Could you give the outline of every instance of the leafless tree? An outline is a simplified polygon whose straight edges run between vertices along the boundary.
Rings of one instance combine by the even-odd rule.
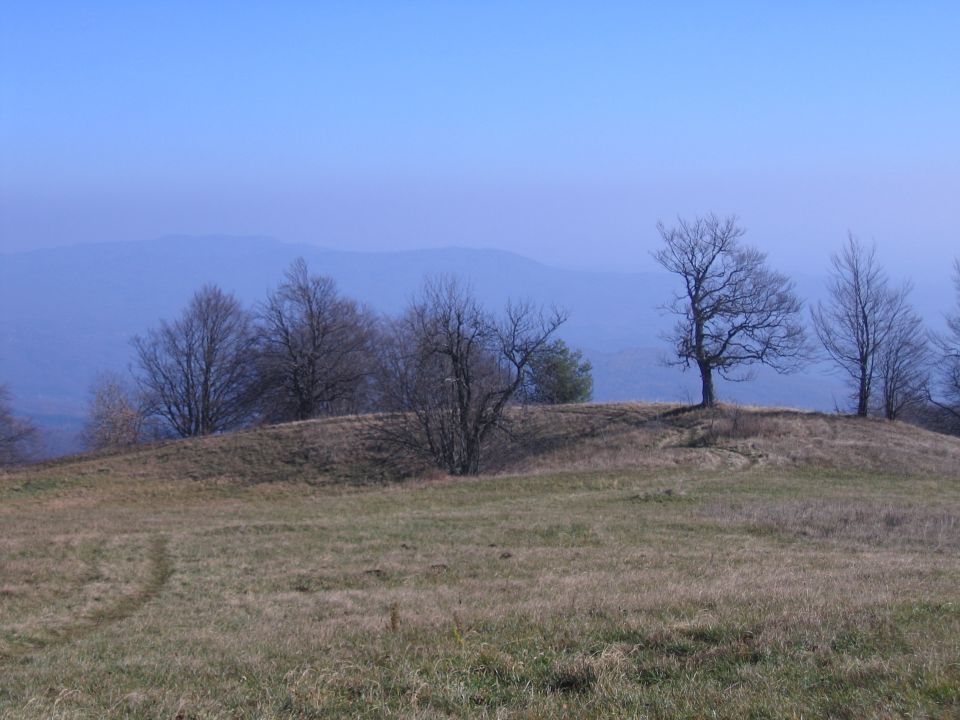
[[[881,392],[881,411],[887,420],[899,419],[905,413],[922,408],[927,398],[928,370],[930,358],[928,336],[921,319],[907,303],[903,302],[891,323],[891,327],[885,341],[878,351],[877,370]],[[903,292],[909,292],[906,286]]]
[[[250,419],[252,406],[251,387],[254,337],[250,317],[235,297],[214,286],[203,286],[192,298],[180,318],[172,322],[161,321],[160,326],[133,340],[139,366],[138,383],[144,399],[146,414],[160,418],[176,434],[182,437],[205,435],[242,426]]]
[[[827,302],[820,302],[812,312],[813,324],[817,335],[828,357],[849,379],[853,388],[851,394],[858,416],[865,416],[869,413],[873,386],[882,349],[896,326],[898,318],[903,314],[909,289],[893,290],[877,258],[875,246],[866,248],[851,234],[842,250],[831,257],[832,270],[828,288]]]
[[[947,315],[947,331],[934,337],[934,343],[938,360],[939,371],[937,381],[937,396],[931,394],[930,400],[946,417],[947,425],[955,429],[960,428],[960,258],[954,261],[954,284],[956,296],[956,304],[953,312]]]
[[[83,444],[89,449],[94,450],[127,448],[137,445],[146,438],[146,422],[136,392],[122,376],[114,372],[102,372],[91,386],[87,420],[82,433]]]
[[[449,277],[426,282],[422,294],[390,328],[382,355],[381,386],[383,408],[398,412],[396,422],[384,424],[387,439],[457,475],[477,474],[481,469],[484,449],[492,434],[504,428],[504,411],[524,382],[526,370],[536,352],[542,349],[567,316],[559,309],[547,314],[528,303],[509,303],[500,319],[495,317],[482,307],[470,290]]]
[[[301,420],[338,412],[352,412],[363,409],[372,369],[372,356],[376,322],[373,314],[353,301],[339,296],[333,279],[310,274],[305,261],[299,258],[288,269],[281,284],[258,310],[259,362],[265,416],[274,421]]]
[[[802,364],[806,345],[805,332],[800,319],[801,303],[794,294],[792,282],[785,276],[767,268],[765,254],[740,242],[745,232],[735,217],[721,219],[713,214],[691,220],[680,219],[674,228],[657,223],[665,245],[653,255],[664,268],[682,279],[684,287],[664,309],[680,318],[667,338],[674,346],[678,364],[688,367],[696,365],[702,380],[702,407],[715,404],[714,371],[724,378],[732,380],[748,379],[748,366],[763,364],[782,372],[791,372]]]
[[[6,385],[0,385],[0,467],[20,464],[28,461],[34,456],[39,438],[39,430],[33,423],[26,419],[14,415],[11,405],[11,395]]]

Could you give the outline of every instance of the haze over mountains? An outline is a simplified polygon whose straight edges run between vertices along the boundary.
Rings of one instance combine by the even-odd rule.
[[[266,237],[168,237],[151,241],[84,245],[0,255],[0,303],[9,310],[0,316],[0,380],[11,385],[16,411],[33,417],[52,436],[51,453],[76,449],[74,434],[82,422],[89,386],[99,370],[127,370],[132,359],[130,337],[179,312],[195,289],[205,283],[217,283],[251,306],[262,299],[294,258],[304,256],[312,272],[333,276],[343,292],[384,313],[397,313],[429,274],[451,273],[469,280],[479,297],[493,309],[511,297],[567,307],[571,315],[560,336],[583,351],[594,364],[595,400],[693,400],[697,395],[697,375],[662,363],[668,348],[659,336],[673,321],[658,310],[676,287],[676,279],[664,272],[620,273],[558,269],[506,251],[458,248],[388,252],[352,252],[283,243]],[[843,401],[844,391],[839,380],[813,367],[805,373],[786,377],[760,369],[752,383],[720,383],[720,399],[750,403],[830,410]],[[809,301],[822,291],[822,278],[796,277],[799,295]],[[920,306],[923,315],[938,311]]]

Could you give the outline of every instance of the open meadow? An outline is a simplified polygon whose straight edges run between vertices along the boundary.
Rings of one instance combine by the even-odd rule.
[[[0,718],[551,718],[566,717],[709,718],[960,718],[960,441],[896,423],[779,411],[736,409],[684,412],[652,404],[543,409],[516,419],[526,443],[502,448],[482,478],[452,478],[431,474],[391,480],[368,456],[356,419],[307,422],[42,465],[0,475]]]

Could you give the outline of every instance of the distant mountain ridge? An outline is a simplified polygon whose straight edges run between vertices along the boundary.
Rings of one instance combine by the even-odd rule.
[[[195,289],[206,283],[217,283],[251,305],[263,299],[293,259],[304,256],[312,272],[333,276],[342,291],[384,313],[397,313],[415,293],[426,275],[453,274],[468,280],[481,300],[496,308],[511,297],[566,307],[572,315],[560,334],[572,345],[582,348],[594,364],[596,400],[684,400],[696,398],[697,377],[659,362],[668,349],[658,337],[674,322],[657,311],[676,287],[675,278],[663,272],[627,273],[558,269],[507,251],[463,248],[385,252],[355,252],[284,243],[267,237],[174,236],[148,241],[81,245],[0,255],[0,302],[6,310],[0,318],[0,382],[8,382],[15,396],[16,408],[66,436],[81,422],[89,387],[97,372],[106,369],[126,370],[131,359],[130,337],[179,312]],[[720,397],[754,403],[832,410],[841,390],[834,378],[807,374],[786,378],[761,370],[753,383],[720,385]]]

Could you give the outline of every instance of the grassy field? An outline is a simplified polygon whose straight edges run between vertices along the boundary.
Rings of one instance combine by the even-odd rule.
[[[594,406],[527,417],[527,450],[504,448],[495,474],[473,480],[430,476],[385,483],[359,456],[361,442],[350,440],[351,421],[308,423],[31,468],[0,477],[0,718],[181,718],[461,717],[960,718],[960,441],[897,425],[785,412],[735,411],[719,415],[675,414],[660,406]]]

